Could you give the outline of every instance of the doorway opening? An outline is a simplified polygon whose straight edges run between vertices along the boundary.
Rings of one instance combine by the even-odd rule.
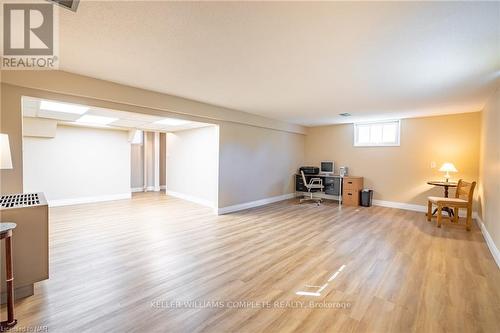
[[[158,191],[213,208],[217,207],[218,195],[219,125],[185,119],[170,115],[163,116],[108,109],[24,96],[22,100],[23,124],[23,192],[44,192],[50,206],[59,206],[130,198],[134,192]]]

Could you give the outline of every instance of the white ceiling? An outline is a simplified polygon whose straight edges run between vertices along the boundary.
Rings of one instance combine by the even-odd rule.
[[[500,78],[500,2],[494,2],[267,2],[210,2],[81,1],[77,13],[60,10],[60,68],[67,71],[193,99],[303,125],[317,125],[373,118],[409,117],[481,110],[487,98]],[[353,117],[343,118],[337,115],[344,112],[352,113]]]
[[[75,122],[84,115],[71,113],[50,111],[41,109],[40,106],[41,99],[25,96],[22,98],[22,111],[24,117],[41,118],[54,120],[60,123],[68,125],[95,127],[104,127],[112,129],[120,129],[125,130],[136,129],[148,131],[169,132],[174,132],[189,129],[211,126],[211,124],[192,121],[187,121],[184,123],[176,126],[154,123],[166,118],[157,116],[101,108],[89,107],[89,110],[84,114],[104,117],[117,118],[117,120],[105,126],[86,124]]]

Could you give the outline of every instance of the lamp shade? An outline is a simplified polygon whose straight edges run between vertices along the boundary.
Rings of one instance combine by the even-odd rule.
[[[7,134],[4,134],[0,133],[0,169],[12,169],[12,162],[10,149],[9,138]]]
[[[444,172],[458,172],[458,171],[455,166],[451,163],[447,162],[448,163],[444,163],[439,170],[439,171]]]

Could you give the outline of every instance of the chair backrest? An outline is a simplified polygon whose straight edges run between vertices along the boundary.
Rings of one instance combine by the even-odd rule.
[[[307,183],[305,175],[303,170],[300,170],[300,171],[304,185],[307,186],[308,183]]]
[[[461,178],[458,182],[457,188],[455,196],[456,198],[460,198],[466,200],[470,203],[472,203],[474,190],[476,185],[475,181],[471,183],[464,181]]]

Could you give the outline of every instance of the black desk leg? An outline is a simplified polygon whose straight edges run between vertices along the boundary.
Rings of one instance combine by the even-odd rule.
[[[443,206],[442,211],[447,212],[449,217],[454,217],[454,213],[453,209],[452,209],[448,207],[444,207]],[[436,215],[437,209],[436,207],[432,213],[433,216]]]

